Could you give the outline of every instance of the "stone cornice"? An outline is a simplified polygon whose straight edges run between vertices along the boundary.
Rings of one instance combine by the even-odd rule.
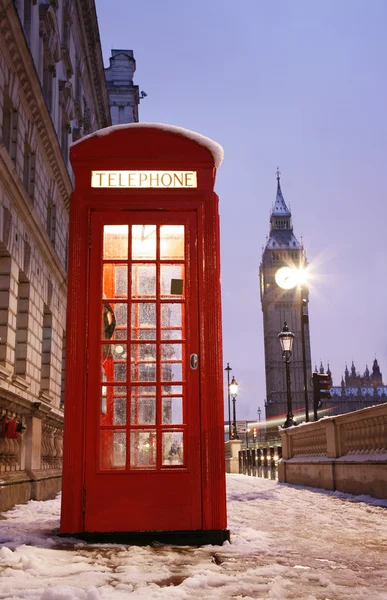
[[[67,209],[69,209],[69,198],[72,191],[72,185],[67,168],[63,159],[56,132],[43,96],[41,86],[32,57],[24,36],[16,9],[12,0],[0,0],[0,33],[4,40],[18,78],[20,87],[26,97],[38,134],[54,176]]]
[[[93,83],[93,92],[97,109],[96,114],[98,120],[98,128],[103,128],[111,125],[111,121],[108,96],[107,88],[105,80],[105,76],[96,10],[95,4],[95,0],[75,0],[76,8],[78,13],[80,26],[86,46],[85,53],[86,62],[88,67],[90,81]]]

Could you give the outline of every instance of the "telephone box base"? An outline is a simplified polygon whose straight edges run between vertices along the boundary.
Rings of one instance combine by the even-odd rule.
[[[72,537],[92,543],[104,543],[120,544],[142,546],[151,545],[155,543],[172,545],[187,546],[221,545],[226,541],[230,541],[230,532],[227,528],[223,530],[206,530],[172,531],[156,531],[134,532],[85,532],[74,534],[60,534],[60,537]]]

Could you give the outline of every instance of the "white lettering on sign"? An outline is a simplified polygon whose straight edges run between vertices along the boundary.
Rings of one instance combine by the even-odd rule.
[[[96,188],[197,188],[197,171],[92,171],[91,183],[91,187]]]

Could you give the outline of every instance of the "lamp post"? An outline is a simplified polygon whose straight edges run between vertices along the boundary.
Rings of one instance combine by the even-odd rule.
[[[231,395],[233,406],[233,415],[232,430],[231,439],[235,440],[239,440],[239,437],[237,432],[236,419],[236,398],[238,390],[238,385],[236,381],[234,375],[229,386],[229,390]]]
[[[229,363],[227,363],[227,368],[226,366],[225,371],[227,371],[227,380],[228,400],[228,422],[229,428],[228,432],[229,436],[229,441],[231,438],[231,415],[230,394],[230,372],[232,369],[229,365]]]
[[[259,425],[259,435],[258,433],[259,437],[259,441],[261,441],[261,430],[260,426],[261,416],[261,409],[259,406],[257,410]]]
[[[250,430],[247,426],[246,429],[246,447],[248,450],[249,446],[249,438]]]
[[[285,363],[286,371],[287,404],[287,416],[283,428],[287,428],[296,425],[292,411],[291,385],[290,382],[290,367],[289,363],[292,352],[293,341],[294,339],[294,334],[290,332],[288,327],[286,321],[285,321],[283,329],[278,335],[280,342],[282,351],[282,355]]]

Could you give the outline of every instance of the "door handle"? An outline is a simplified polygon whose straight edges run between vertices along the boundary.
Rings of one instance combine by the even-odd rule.
[[[190,366],[192,370],[196,370],[198,367],[198,355],[194,353],[190,355]]]

